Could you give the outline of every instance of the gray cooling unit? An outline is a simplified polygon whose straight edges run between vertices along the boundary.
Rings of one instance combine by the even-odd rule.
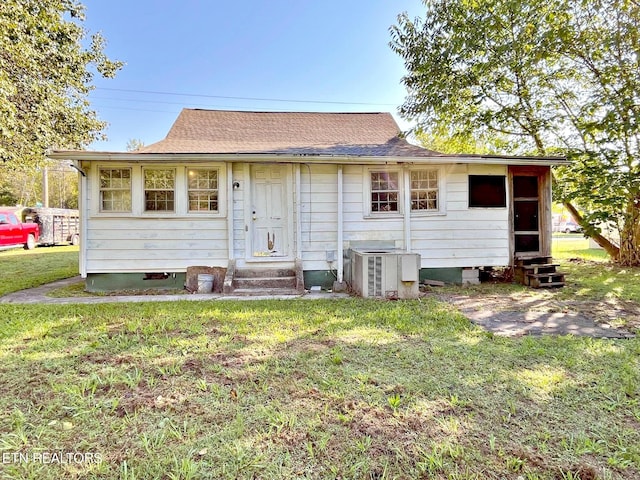
[[[351,281],[353,290],[362,297],[373,297],[407,299],[419,297],[419,283],[420,255],[393,250],[361,250],[351,249]]]

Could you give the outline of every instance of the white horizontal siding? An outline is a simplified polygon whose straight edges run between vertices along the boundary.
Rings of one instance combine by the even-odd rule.
[[[302,165],[300,171],[301,175],[300,182],[300,230],[301,234],[303,269],[308,270],[325,270],[337,267],[335,262],[331,264],[326,261],[328,251],[337,251],[337,165]]]
[[[343,173],[344,185],[344,240],[348,247],[353,242],[382,241],[400,248],[404,248],[404,221],[402,216],[370,218],[366,217],[365,193],[364,195],[366,169],[362,166],[346,166]]]
[[[228,226],[226,217],[185,216],[181,218],[123,217],[94,215],[88,219],[87,245],[87,269],[89,273],[110,272],[184,271],[187,266],[199,265],[226,266],[228,261]],[[506,175],[506,166],[442,166],[444,175],[442,197],[443,213],[434,215],[410,214],[412,251],[421,255],[423,268],[505,265],[509,263],[509,239],[508,208],[468,209],[468,174],[487,174]],[[324,270],[337,267],[337,263],[327,263],[327,252],[337,252],[337,165],[300,165],[300,237],[303,263],[306,270]],[[345,249],[357,242],[379,241],[405,249],[405,224],[402,215],[367,217],[366,167],[346,164],[343,168],[343,203]],[[232,198],[233,249],[235,258],[244,259],[246,254],[246,238],[245,201],[250,182],[246,164],[233,164],[232,181],[240,185],[228,193]],[[289,191],[292,203],[288,211],[295,220],[298,216],[293,200],[296,196],[293,181]]]
[[[209,239],[186,239],[178,240],[166,238],[160,239],[142,239],[133,243],[131,239],[107,240],[100,240],[90,239],[87,243],[88,248],[91,250],[114,251],[119,250],[133,251],[140,250],[165,250],[169,251],[173,250],[196,249],[218,250],[227,243],[226,235],[213,234]]]
[[[459,229],[455,230],[451,227],[438,229],[434,228],[427,230],[422,230],[414,233],[413,238],[414,245],[421,242],[446,241],[448,242],[456,240],[464,241],[465,245],[469,245],[473,243],[496,240],[505,240],[505,232],[497,228],[487,228],[483,225],[481,228],[473,229]],[[441,222],[440,226],[445,227],[447,222]]]
[[[87,273],[116,272],[124,272],[184,271],[188,266],[228,266],[228,244],[226,224],[226,218],[193,218],[185,219],[165,218],[108,218],[94,217],[89,219],[86,242],[87,254]]]
[[[499,175],[506,175],[506,166],[475,165],[470,166],[460,165],[449,171],[446,177],[446,215],[418,216],[414,214],[411,219],[411,251],[421,254],[422,268],[492,266],[500,266],[509,264],[509,216],[507,208],[468,208],[468,174]]]
[[[216,250],[209,250],[199,251],[188,248],[178,250],[174,248],[164,248],[166,249],[152,248],[154,249],[129,250],[124,249],[119,251],[113,250],[108,251],[96,249],[90,250],[88,254],[88,258],[94,260],[108,260],[112,262],[119,260],[124,260],[135,261],[137,267],[126,269],[130,271],[149,271],[149,267],[155,270],[164,270],[167,264],[166,260],[169,259],[173,262],[178,262],[183,271],[187,265],[180,261],[188,260],[192,265],[199,265],[214,266],[207,263],[193,263],[192,260],[210,260],[223,259],[220,255],[216,255]],[[144,262],[154,261],[153,265],[138,266],[138,262],[144,264]],[[222,266],[227,266],[225,262]]]
[[[179,241],[209,241],[212,239],[226,240],[226,229],[213,229],[202,226],[180,226],[176,225],[177,228],[169,229],[156,229],[141,231],[134,228],[101,228],[100,222],[93,222],[92,226],[89,230],[88,242],[92,242],[96,243],[101,242],[126,241],[124,242],[139,241],[149,241],[157,240],[174,242]],[[142,225],[146,223],[143,219],[136,220]],[[132,243],[128,243],[128,247],[132,247]],[[223,223],[218,220],[218,224]],[[174,221],[172,224],[179,223]]]

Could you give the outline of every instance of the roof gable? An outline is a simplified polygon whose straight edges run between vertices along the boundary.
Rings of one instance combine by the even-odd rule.
[[[310,155],[385,156],[428,156],[436,153],[410,144],[402,136],[399,128],[390,113],[322,113],[300,112],[259,112],[183,109],[164,140],[140,149],[136,153],[215,153],[219,154],[240,153],[266,153]]]

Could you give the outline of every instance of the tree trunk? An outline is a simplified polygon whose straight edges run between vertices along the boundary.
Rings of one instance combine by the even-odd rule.
[[[599,233],[585,222],[583,217],[571,203],[567,201],[563,201],[563,206],[569,211],[573,218],[583,229],[586,235],[594,240],[597,244],[603,248],[614,262],[619,261],[620,248]],[[557,184],[557,180],[552,171],[552,184],[555,188]]]
[[[586,234],[591,238],[606,251],[613,261],[619,261],[620,252],[620,248],[615,245],[610,241],[585,223],[583,217],[573,205],[569,202],[563,200],[563,205],[569,211],[576,222],[581,225]]]
[[[640,266],[640,247],[639,243],[640,217],[640,212],[636,204],[636,198],[629,201],[626,214],[624,226],[621,232],[620,247],[620,251],[618,259],[618,264],[626,266]]]

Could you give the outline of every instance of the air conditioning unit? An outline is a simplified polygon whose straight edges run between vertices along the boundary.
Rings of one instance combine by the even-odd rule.
[[[359,295],[363,297],[374,297],[406,299],[417,298],[419,294],[419,283],[420,255],[394,250],[365,250],[351,249],[351,287]]]

